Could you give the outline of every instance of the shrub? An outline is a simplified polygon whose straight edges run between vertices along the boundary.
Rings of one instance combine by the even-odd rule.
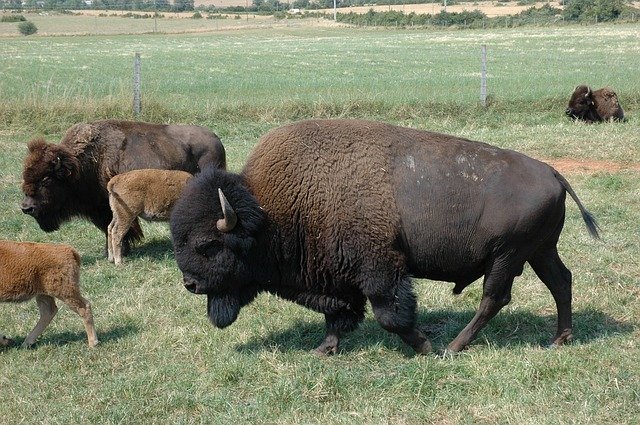
[[[22,15],[4,15],[0,18],[0,22],[11,22],[9,23],[15,22],[19,22],[26,21],[26,18]]]
[[[26,36],[34,34],[37,32],[37,28],[35,24],[33,22],[29,21],[25,21],[18,24],[18,30],[22,35]]]
[[[196,12],[192,15],[192,19],[202,19],[203,17],[201,13],[197,11],[198,12]]]

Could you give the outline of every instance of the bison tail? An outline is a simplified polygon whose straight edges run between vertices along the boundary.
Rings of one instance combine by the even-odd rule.
[[[595,239],[600,239],[599,230],[600,228],[594,216],[585,208],[572,188],[566,179],[558,172],[554,169],[554,174],[556,178],[559,182],[569,194],[576,203],[579,209],[583,219],[587,227],[589,234]]]

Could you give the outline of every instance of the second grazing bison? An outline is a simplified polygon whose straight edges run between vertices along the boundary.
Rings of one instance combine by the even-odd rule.
[[[207,128],[193,125],[167,125],[127,121],[105,120],[88,123],[76,124],[69,129],[59,144],[46,143],[43,139],[35,139],[28,144],[28,153],[24,161],[22,189],[25,195],[21,211],[34,217],[43,231],[51,232],[58,229],[62,223],[74,217],[82,217],[88,219],[106,234],[112,217],[106,185],[113,176],[129,171],[144,168],[178,170],[194,173],[209,165],[226,169],[225,150],[219,138]],[[125,244],[141,238],[142,233],[137,219],[125,239]]]
[[[581,85],[576,87],[571,97],[568,105],[565,111],[566,115],[576,120],[582,120],[588,123],[606,121],[625,121],[623,109],[620,104],[617,95],[611,88],[605,87],[594,91],[589,86]]]
[[[561,344],[572,338],[572,276],[559,257],[556,246],[564,223],[566,192],[575,200],[591,235],[598,237],[597,225],[564,178],[550,166],[519,153],[448,135],[360,120],[310,120],[277,128],[262,137],[239,175],[209,168],[189,182],[174,209],[170,221],[176,259],[187,290],[208,296],[208,315],[213,324],[222,329],[235,321],[241,309],[264,290],[326,315],[326,337],[316,350],[323,354],[336,353],[341,335],[356,328],[363,319],[367,299],[381,327],[398,335],[419,354],[431,351],[430,342],[416,326],[416,296],[412,287],[412,277],[454,282],[454,294],[484,275],[482,300],[474,318],[447,347],[454,352],[462,350],[500,309],[510,301],[512,284],[527,262],[549,289],[557,305],[558,321],[553,344]]]

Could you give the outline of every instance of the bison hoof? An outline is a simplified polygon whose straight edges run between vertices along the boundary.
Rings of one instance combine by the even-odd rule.
[[[551,341],[549,345],[549,348],[556,348],[562,345],[572,342],[573,340],[572,330],[570,329],[565,329],[564,331],[556,335]]]
[[[420,355],[423,355],[428,354],[432,352],[432,346],[430,342],[430,341],[425,339],[422,343],[417,346],[413,347],[416,353]]]
[[[321,357],[326,357],[330,355],[333,355],[337,353],[337,346],[324,346],[324,344],[311,351],[315,354]]]
[[[13,344],[15,342],[11,339],[6,337],[7,336],[2,336],[0,339],[0,346],[8,346]]]

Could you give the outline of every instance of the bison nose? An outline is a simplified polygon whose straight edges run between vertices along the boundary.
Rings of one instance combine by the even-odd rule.
[[[25,198],[23,202],[22,203],[21,208],[22,212],[26,214],[33,215],[35,214],[35,205],[32,199],[30,198]]]
[[[24,214],[26,214],[33,215],[35,210],[34,209],[33,205],[31,205],[23,203],[21,206],[21,209]]]
[[[183,284],[185,288],[186,289],[192,293],[196,294],[201,293],[198,289],[198,284],[197,280],[191,277],[185,276],[183,280]]]

